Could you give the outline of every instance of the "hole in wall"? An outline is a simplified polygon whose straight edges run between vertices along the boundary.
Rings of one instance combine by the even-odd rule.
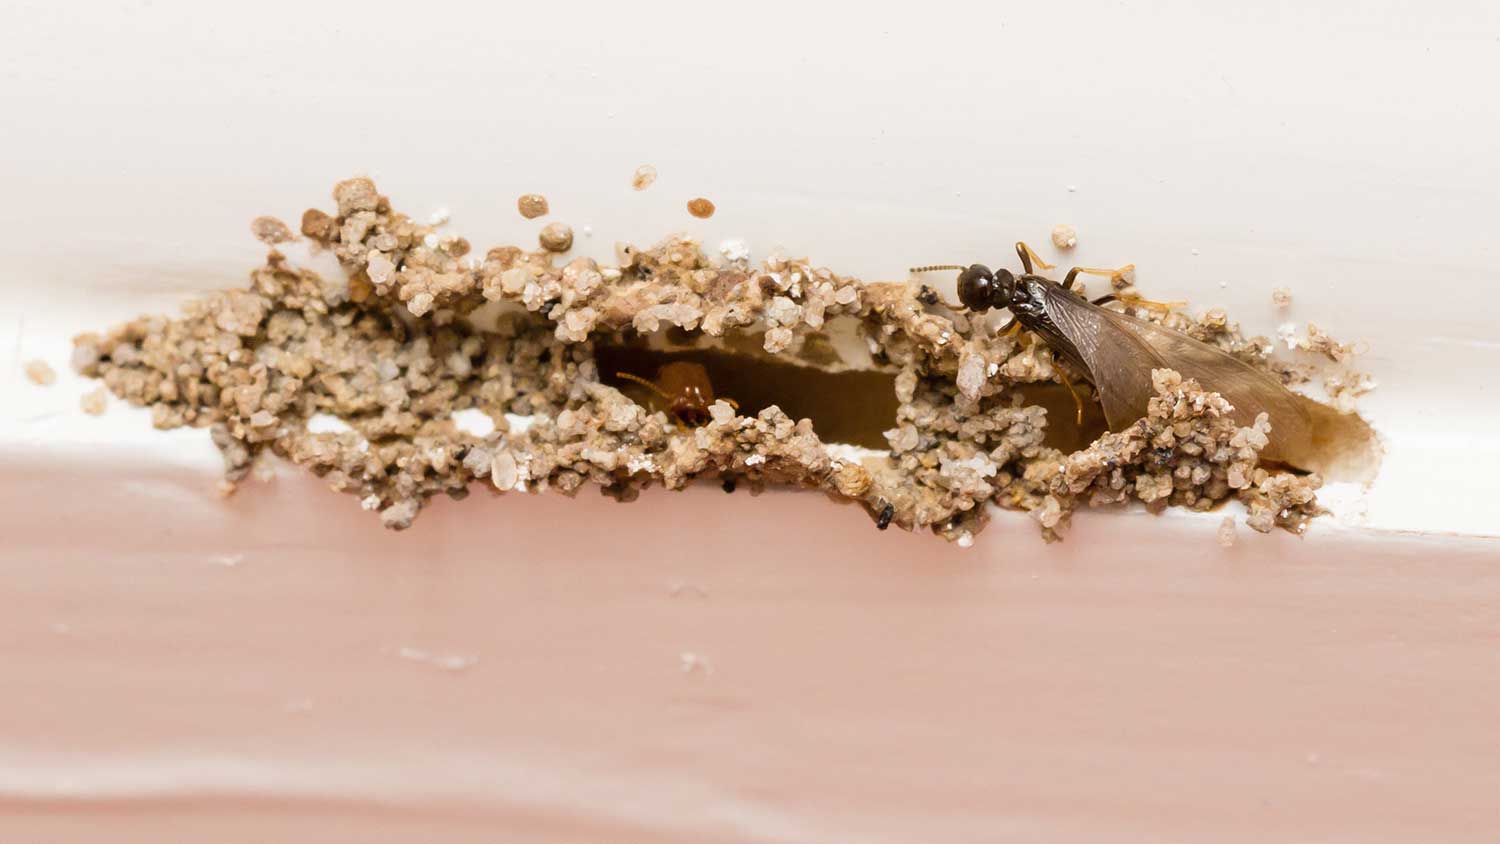
[[[1082,424],[1078,420],[1078,407],[1065,385],[1056,383],[1038,383],[1018,386],[1012,390],[1021,397],[1024,404],[1042,406],[1048,414],[1043,444],[1067,453],[1083,450],[1108,431],[1108,425],[1101,406],[1087,386],[1075,385],[1083,407]]]
[[[857,370],[834,372],[764,358],[708,349],[681,351],[659,351],[632,344],[611,345],[599,344],[595,356],[601,378],[647,408],[665,410],[664,403],[645,388],[615,376],[621,371],[652,380],[661,365],[682,360],[704,365],[717,397],[731,398],[740,404],[740,415],[752,416],[774,404],[794,420],[811,419],[819,438],[828,443],[843,443],[875,449],[890,447],[883,433],[896,425],[895,374],[879,371]]]
[[[896,426],[895,374],[876,370],[846,370],[834,372],[780,361],[775,358],[710,349],[656,350],[636,342],[597,345],[595,355],[602,381],[621,390],[642,406],[665,411],[665,403],[645,388],[615,375],[622,371],[651,380],[663,364],[685,360],[705,366],[717,397],[731,398],[739,403],[741,415],[753,416],[773,403],[794,420],[810,418],[821,440],[881,450],[890,448],[884,432]],[[1086,386],[1078,387],[1084,410],[1082,424],[1078,421],[1077,406],[1067,388],[1057,383],[1037,383],[1016,388],[1024,404],[1042,406],[1047,412],[1046,445],[1068,453],[1085,448],[1109,429],[1101,408]],[[689,338],[673,337],[674,344],[685,345]]]

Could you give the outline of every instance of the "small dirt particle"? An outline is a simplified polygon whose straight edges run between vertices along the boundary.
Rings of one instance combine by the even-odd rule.
[[[732,240],[726,240],[721,243],[719,249],[721,254],[729,261],[744,261],[748,259],[750,254],[748,247],[743,240],[734,239]]]
[[[1073,226],[1065,224],[1059,224],[1052,229],[1051,236],[1052,242],[1056,248],[1064,250],[1074,248],[1077,244],[1077,231]]]
[[[707,199],[702,197],[692,199],[688,202],[687,206],[689,213],[698,218],[705,219],[712,217],[716,210],[714,203]]]
[[[657,178],[657,169],[651,165],[647,164],[637,168],[632,179],[632,186],[634,190],[641,191],[651,186]]]
[[[290,229],[283,221],[271,216],[261,216],[254,219],[251,224],[251,231],[257,239],[266,244],[272,246],[294,240],[295,236]]]
[[[532,193],[520,196],[517,201],[518,212],[526,219],[534,219],[548,214],[550,209],[549,203],[544,195]]]
[[[32,360],[25,364],[25,373],[30,380],[37,385],[46,386],[53,384],[56,380],[56,374],[50,365],[41,360]]]
[[[334,218],[318,209],[308,209],[303,216],[300,227],[302,234],[323,243],[327,243],[338,230],[338,224]]]
[[[1271,296],[1273,304],[1278,308],[1284,309],[1289,307],[1292,301],[1292,295],[1290,289],[1283,287],[1278,287],[1273,290]]]
[[[542,229],[539,235],[539,241],[542,247],[553,252],[567,252],[573,245],[573,232],[570,226],[560,223],[551,223]]]
[[[108,388],[102,386],[80,397],[80,408],[87,414],[94,416],[102,416],[107,408]]]
[[[382,525],[392,530],[403,530],[410,527],[420,508],[420,502],[414,499],[408,499],[396,503],[382,510],[379,515]]]
[[[372,180],[364,177],[357,177],[336,183],[333,195],[338,204],[340,217],[346,218],[360,211],[376,211],[380,203],[380,197]]]
[[[1217,530],[1216,538],[1218,543],[1221,547],[1228,548],[1234,546],[1236,539],[1236,524],[1233,516],[1225,516]]]

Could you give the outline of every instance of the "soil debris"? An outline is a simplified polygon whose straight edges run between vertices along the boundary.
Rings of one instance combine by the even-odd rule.
[[[1327,372],[1323,378],[1323,385],[1332,404],[1342,412],[1349,413],[1354,411],[1357,398],[1373,390],[1378,386],[1378,382],[1367,373],[1346,369],[1340,369]]]
[[[84,413],[94,416],[101,416],[107,411],[107,401],[109,393],[106,387],[101,386],[81,396],[80,401],[80,408]]]
[[[255,237],[263,243],[272,246],[295,240],[295,236],[287,225],[277,218],[269,216],[261,216],[252,221],[251,230]]]
[[[1355,344],[1339,342],[1330,336],[1314,323],[1307,323],[1305,334],[1299,334],[1294,323],[1288,322],[1278,327],[1278,334],[1289,350],[1302,350],[1322,356],[1335,363],[1347,363],[1360,352]]]
[[[985,322],[920,301],[918,287],[904,282],[867,284],[802,259],[773,254],[756,266],[737,251],[728,263],[686,235],[672,235],[647,250],[619,243],[615,265],[558,257],[554,249],[492,248],[479,259],[393,207],[367,178],[336,185],[337,214],[309,210],[301,231],[338,257],[345,277],[331,278],[295,265],[273,248],[245,286],[187,304],[179,318],[152,316],[75,339],[74,365],[124,400],[149,409],[156,428],[206,427],[224,458],[226,492],[248,477],[260,457],[271,454],[307,469],[397,531],[409,527],[432,496],[554,491],[572,496],[587,485],[623,502],[655,483],[676,490],[698,479],[755,492],[774,484],[815,490],[862,505],[878,527],[927,528],[953,541],[971,542],[987,522],[989,504],[1029,512],[1048,539],[1058,539],[1076,508],[1138,502],[1154,513],[1170,506],[1206,511],[1231,498],[1245,504],[1251,529],[1301,531],[1316,513],[1319,479],[1260,464],[1272,422],[1238,427],[1223,397],[1166,369],[1152,373],[1156,393],[1146,417],[1119,433],[1074,427],[1071,402],[1052,410],[1030,398],[1062,383],[1050,349],[1029,335],[997,333]],[[793,398],[745,409],[715,401],[702,424],[692,427],[612,386],[613,371],[600,371],[602,351],[654,348],[843,372],[884,373],[897,405],[880,450],[823,441],[812,420],[786,414]],[[1266,338],[1245,338],[1222,312],[1202,319],[1143,307],[1137,313],[1218,346],[1292,384],[1309,373],[1274,361]],[[473,426],[476,412],[494,424]]]
[[[572,228],[562,223],[551,223],[544,227],[539,234],[539,242],[544,249],[552,252],[561,253],[566,252],[572,248],[574,237]]]
[[[654,183],[658,175],[655,167],[648,164],[639,166],[633,175],[632,182],[632,186],[634,190],[639,191],[645,190]]]
[[[715,204],[711,201],[702,197],[692,199],[688,202],[687,207],[690,214],[695,217],[702,219],[706,219],[712,217],[716,210]]]
[[[1073,249],[1077,244],[1078,240],[1077,231],[1072,225],[1060,224],[1053,228],[1051,235],[1051,240],[1054,246],[1061,250]]]
[[[1219,545],[1224,548],[1230,548],[1235,545],[1237,537],[1235,518],[1231,515],[1223,518],[1216,532],[1216,540]]]
[[[40,386],[50,386],[56,382],[56,373],[48,363],[39,359],[34,359],[24,364],[24,371],[28,379],[33,383]]]
[[[533,219],[549,214],[549,203],[546,197],[540,194],[531,193],[520,196],[517,201],[518,212],[526,219]]]

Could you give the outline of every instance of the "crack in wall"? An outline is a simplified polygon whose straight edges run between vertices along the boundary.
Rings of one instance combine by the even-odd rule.
[[[496,493],[552,490],[571,495],[590,484],[623,501],[653,483],[679,489],[699,477],[818,489],[863,506],[879,526],[925,527],[964,543],[984,526],[987,503],[1032,512],[1048,538],[1056,538],[1075,507],[1138,500],[1154,511],[1171,505],[1207,510],[1232,497],[1246,503],[1252,528],[1301,530],[1319,510],[1314,493],[1322,479],[1279,470],[1258,461],[1275,423],[1240,427],[1213,390],[1158,369],[1149,414],[1123,431],[1108,433],[1091,402],[1080,428],[1049,349],[1030,335],[999,335],[985,322],[935,306],[908,283],[866,284],[803,260],[773,254],[760,265],[707,258],[692,239],[676,235],[647,250],[621,244],[613,267],[580,257],[556,267],[554,253],[502,246],[473,257],[469,243],[398,213],[367,178],[336,185],[337,215],[309,209],[299,226],[304,237],[337,256],[346,277],[314,273],[273,250],[247,286],[189,305],[180,318],[148,317],[76,341],[74,366],[134,403],[150,407],[157,427],[208,426],[226,461],[226,491],[246,477],[258,456],[269,452],[306,467],[398,529],[408,526],[432,495],[465,496],[479,484]],[[718,394],[740,401],[741,413],[720,401],[702,427],[684,429],[615,371],[650,377],[662,363],[682,358],[704,364]],[[1293,383],[1309,374],[1270,357],[1263,338],[1244,339],[1222,313],[1198,321],[1180,314],[1148,315]],[[495,429],[484,433],[454,424],[455,411],[486,413]],[[343,420],[350,430],[308,430],[307,420],[319,414]]]

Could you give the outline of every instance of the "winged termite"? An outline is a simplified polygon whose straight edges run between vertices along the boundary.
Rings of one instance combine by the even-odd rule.
[[[1358,415],[1343,413],[1287,389],[1279,380],[1220,349],[1171,329],[1102,305],[1119,298],[1112,294],[1090,301],[1073,289],[1079,274],[1112,272],[1074,267],[1060,283],[1032,272],[1035,255],[1023,243],[1016,246],[1025,272],[1018,277],[1005,268],[994,271],[983,265],[930,267],[917,269],[960,269],[958,292],[962,308],[977,311],[1008,308],[1013,318],[1004,328],[1024,327],[1038,335],[1064,364],[1093,385],[1111,430],[1122,430],[1147,414],[1149,400],[1154,396],[1152,369],[1171,369],[1222,395],[1234,408],[1233,418],[1242,426],[1250,426],[1261,412],[1267,414],[1271,424],[1270,443],[1261,453],[1263,459],[1318,473],[1335,480],[1367,480],[1376,466],[1374,433]]]

